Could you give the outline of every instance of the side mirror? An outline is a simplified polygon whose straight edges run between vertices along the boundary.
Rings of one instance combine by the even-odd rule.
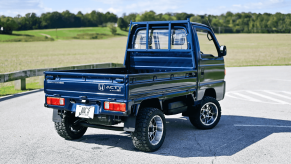
[[[220,53],[219,57],[226,56],[227,52],[227,50],[226,46],[222,45],[221,47],[220,45]]]

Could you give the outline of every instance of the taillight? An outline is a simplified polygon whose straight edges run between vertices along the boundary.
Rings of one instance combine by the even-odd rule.
[[[65,104],[65,99],[63,98],[57,98],[51,97],[47,97],[47,104],[49,105],[53,105],[64,106]]]
[[[224,70],[224,74],[226,75],[226,70]]]
[[[104,108],[105,110],[116,111],[125,112],[126,110],[126,104],[124,103],[108,102],[104,102]]]

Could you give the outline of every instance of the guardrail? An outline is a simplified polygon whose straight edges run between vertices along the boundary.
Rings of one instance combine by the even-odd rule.
[[[40,76],[40,84],[43,85],[43,79],[44,81],[43,72],[46,71],[65,70],[69,70],[86,69],[105,68],[122,67],[123,65],[124,64],[114,63],[102,63],[98,64],[90,64],[84,65],[68,66],[64,67],[46,68],[34,69],[28,70],[24,70],[13,72],[8,73],[0,74],[0,83],[8,82],[11,81],[15,81],[15,85],[14,85],[16,90],[25,90],[26,88],[26,78],[38,76]]]

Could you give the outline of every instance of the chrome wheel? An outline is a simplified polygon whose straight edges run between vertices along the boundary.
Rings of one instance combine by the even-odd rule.
[[[207,102],[209,103],[204,104],[201,109],[200,114],[200,119],[201,123],[207,126],[209,126],[213,124],[216,120],[218,116],[218,110],[217,106],[213,103],[211,102]]]
[[[136,120],[136,124],[135,131],[131,133],[132,140],[135,147],[140,150],[143,151],[148,152],[152,152],[158,150],[162,145],[164,141],[166,133],[166,123],[164,113],[160,110],[156,108],[150,107],[144,107],[146,108],[141,108],[138,113]]]
[[[148,128],[148,134],[149,142],[153,145],[157,145],[160,141],[163,135],[163,126],[164,128],[162,118],[159,116],[157,115],[153,117],[150,122]]]

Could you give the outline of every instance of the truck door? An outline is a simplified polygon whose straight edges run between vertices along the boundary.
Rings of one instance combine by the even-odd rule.
[[[224,58],[219,56],[219,47],[220,47],[218,42],[211,30],[205,27],[195,27],[196,32],[199,43],[198,50],[199,54],[198,55],[199,61],[200,77],[200,81],[199,88],[203,90],[203,89],[210,88],[208,87],[214,88],[216,83],[221,83],[224,79],[225,74],[224,73],[225,67],[224,62]]]

